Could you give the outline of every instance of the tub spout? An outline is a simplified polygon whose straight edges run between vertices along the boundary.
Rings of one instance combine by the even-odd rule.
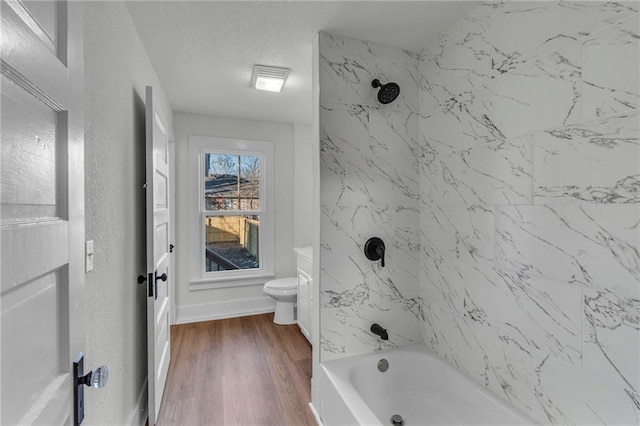
[[[383,340],[388,340],[388,334],[386,329],[382,328],[379,324],[375,323],[371,326],[371,332],[377,335]]]

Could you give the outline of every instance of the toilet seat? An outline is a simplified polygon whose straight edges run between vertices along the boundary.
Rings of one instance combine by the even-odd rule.
[[[265,283],[264,287],[275,290],[290,290],[297,289],[297,278],[293,277],[288,278],[282,278],[269,281]]]

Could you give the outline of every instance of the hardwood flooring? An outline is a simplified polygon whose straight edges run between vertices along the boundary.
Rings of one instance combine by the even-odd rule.
[[[157,425],[236,425],[240,426],[267,425],[315,426],[316,422],[309,408],[312,362],[311,347],[296,325],[282,326],[273,324],[271,314],[171,326],[171,362]]]

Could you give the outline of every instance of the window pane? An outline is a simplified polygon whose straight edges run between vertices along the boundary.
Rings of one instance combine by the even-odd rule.
[[[204,184],[205,209],[210,211],[231,210],[260,210],[260,156],[222,154],[206,153],[204,157],[205,185]]]
[[[259,269],[259,216],[206,216],[205,221],[205,256],[206,272],[210,272],[241,269]]]

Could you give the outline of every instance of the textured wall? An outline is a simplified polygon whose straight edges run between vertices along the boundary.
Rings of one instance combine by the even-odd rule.
[[[639,38],[638,3],[607,3],[511,2],[481,5],[453,27],[425,52],[420,98],[420,213],[421,245],[420,292],[425,317],[422,332],[425,343],[460,370],[542,422],[558,424],[638,424],[640,418],[640,201]]]
[[[94,270],[86,275],[86,304],[87,334],[85,368],[91,369],[102,364],[108,365],[110,372],[109,384],[101,390],[89,389],[85,390],[86,410],[85,425],[100,424],[120,425],[140,420],[137,406],[139,399],[146,408],[145,390],[147,370],[146,343],[146,296],[144,286],[137,285],[136,276],[145,271],[145,205],[142,185],[144,181],[145,107],[145,85],[152,85],[163,107],[163,113],[171,128],[171,109],[137,34],[125,5],[121,2],[85,2],[85,170],[86,238],[95,242]]]
[[[420,340],[418,292],[419,224],[418,199],[419,189],[418,132],[419,71],[417,58],[399,49],[321,33],[319,42],[320,70],[320,204],[321,357],[322,361],[393,346],[408,344]],[[394,81],[401,86],[401,94],[394,103],[384,106],[378,103],[371,81],[377,77],[383,82]],[[363,247],[367,239],[375,236],[382,238],[387,247],[386,267],[382,268],[364,256]],[[388,329],[390,339],[386,343],[370,333],[369,328],[375,321]]]

